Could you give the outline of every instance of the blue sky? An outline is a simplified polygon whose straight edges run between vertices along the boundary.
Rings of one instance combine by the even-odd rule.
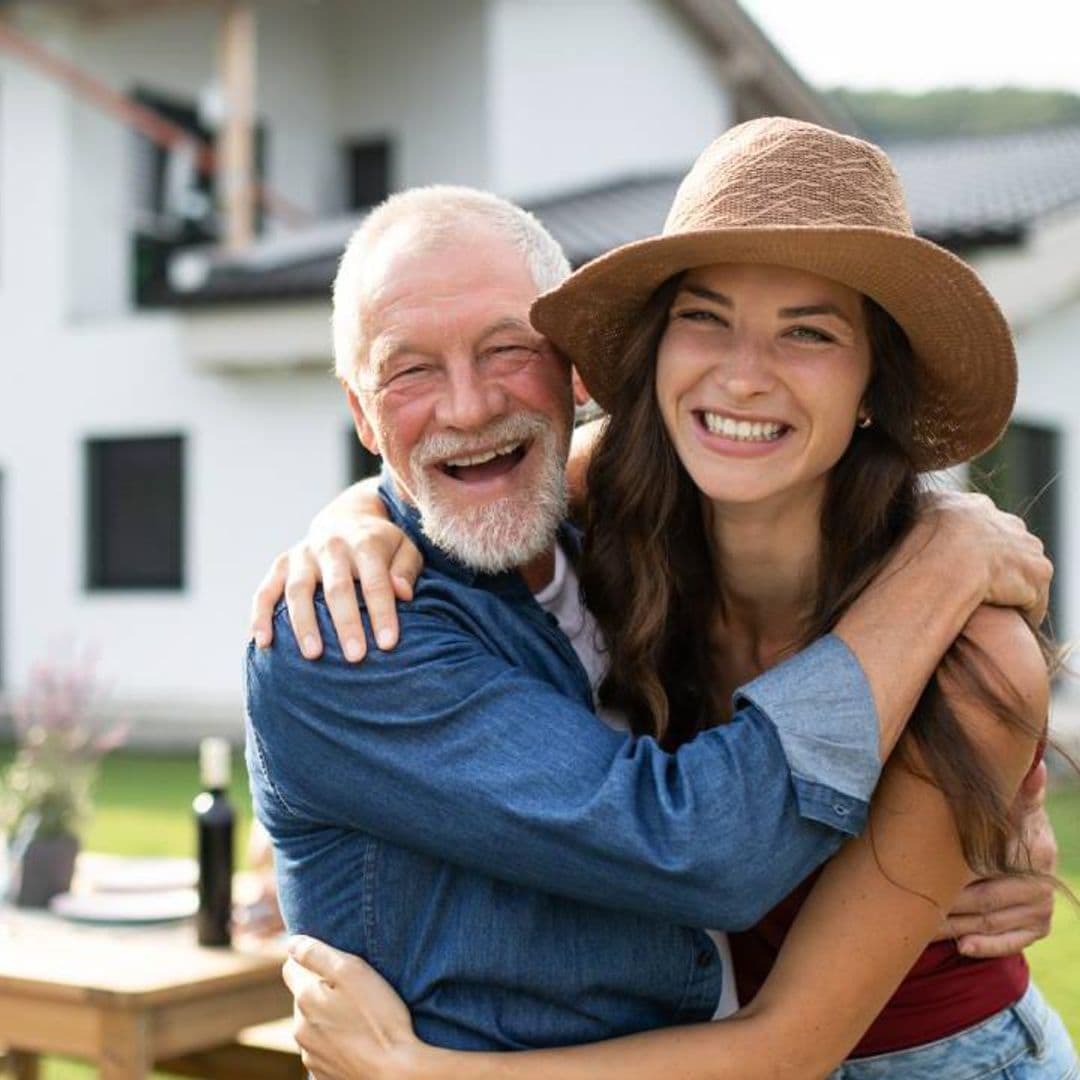
[[[809,81],[819,86],[841,85],[917,90],[946,85],[994,86],[1006,84],[1067,89],[1080,92],[1080,2],[1076,0],[982,0],[906,0],[902,3],[885,3],[878,0],[739,0],[744,8]]]

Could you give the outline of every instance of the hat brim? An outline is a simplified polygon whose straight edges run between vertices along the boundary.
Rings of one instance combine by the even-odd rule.
[[[717,263],[773,264],[803,270],[839,282],[872,298],[898,322],[907,335],[916,357],[917,403],[913,456],[920,471],[939,469],[965,461],[988,449],[1000,438],[1014,406],[1017,380],[1015,351],[1006,318],[979,278],[966,263],[933,243],[910,234],[875,228],[777,226],[764,228],[713,229],[651,238],[622,246],[590,262],[534,302],[530,315],[534,327],[573,361],[595,401],[609,410],[622,376],[622,355],[627,337],[646,302],[662,283],[684,270]]]

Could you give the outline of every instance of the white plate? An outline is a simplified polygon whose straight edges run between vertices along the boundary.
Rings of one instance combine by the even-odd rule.
[[[87,853],[79,856],[78,869],[78,883],[81,890],[100,892],[155,892],[195,888],[198,882],[198,865],[194,859],[163,857],[132,857]]]
[[[198,893],[191,888],[150,893],[63,893],[53,898],[49,906],[55,914],[75,921],[118,924],[160,923],[180,920],[194,916],[198,907]]]

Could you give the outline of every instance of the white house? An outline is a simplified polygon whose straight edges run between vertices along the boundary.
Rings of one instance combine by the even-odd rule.
[[[258,178],[268,194],[262,238],[243,258],[214,262],[175,255],[218,236],[215,181],[193,171],[190,152],[167,152],[144,135],[148,115],[199,137],[212,137],[221,95],[217,82],[220,5],[187,0],[0,0],[0,676],[7,693],[16,693],[30,666],[66,635],[100,645],[115,707],[132,718],[138,740],[189,742],[211,730],[240,732],[241,662],[249,595],[261,570],[357,468],[356,444],[330,366],[327,287],[342,241],[363,208],[396,187],[443,180],[487,187],[534,205],[580,259],[601,251],[619,229],[589,208],[624,204],[639,227],[655,228],[676,176],[705,143],[735,120],[776,111],[838,126],[845,124],[797,75],[731,0],[258,0],[230,5],[254,15]],[[290,233],[282,221],[304,217],[308,226]]]

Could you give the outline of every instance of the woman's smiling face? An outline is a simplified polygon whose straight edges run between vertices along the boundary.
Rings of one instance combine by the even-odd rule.
[[[688,271],[680,282],[657,353],[656,394],[667,431],[685,468],[702,493],[717,503],[750,504],[787,494],[802,495],[819,488],[850,442],[870,376],[871,362],[861,294],[843,285],[803,271],[768,265],[717,264]]]

